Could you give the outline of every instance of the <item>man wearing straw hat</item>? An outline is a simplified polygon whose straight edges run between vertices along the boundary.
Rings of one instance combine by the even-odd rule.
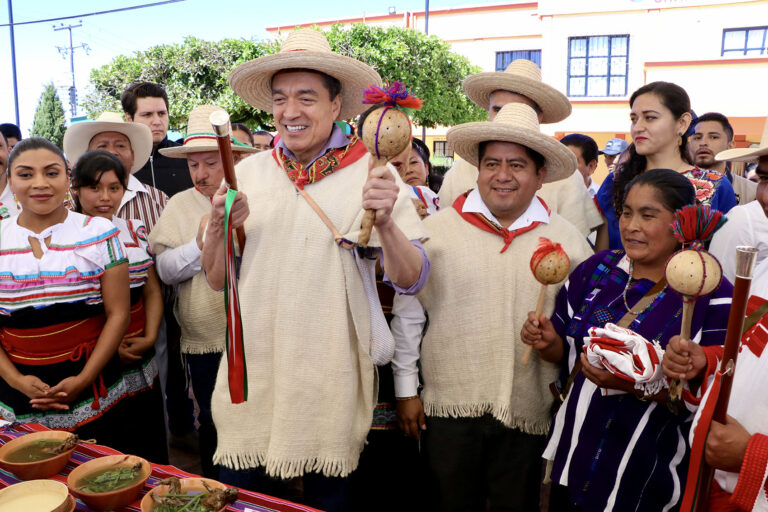
[[[513,102],[526,104],[535,110],[540,123],[555,123],[563,120],[571,114],[571,105],[566,96],[541,81],[541,69],[534,62],[524,59],[517,59],[509,64],[503,72],[484,72],[467,77],[462,84],[464,91],[471,100],[489,113],[489,118],[491,122],[503,106]],[[545,184],[537,194],[544,199],[552,210],[573,224],[585,237],[602,223],[602,219],[584,184],[580,174],[575,167],[574,172],[565,179],[559,181],[555,184]],[[446,174],[439,193],[443,205],[451,205],[456,198],[466,191],[477,186],[478,169],[465,161],[458,159]]]
[[[568,178],[577,164],[573,153],[558,141],[540,132],[536,112],[527,104],[511,103],[504,106],[493,121],[462,124],[449,130],[447,138],[461,158],[479,168],[477,187],[459,196],[453,205],[423,221],[431,236],[424,246],[432,265],[432,275],[419,298],[429,317],[429,326],[421,345],[421,367],[424,383],[421,398],[426,416],[426,428],[422,433],[422,446],[436,490],[437,510],[484,510],[489,502],[491,510],[528,511],[538,510],[542,450],[549,427],[552,398],[547,386],[557,378],[557,366],[536,357],[527,364],[522,363],[525,347],[519,335],[529,311],[535,310],[540,287],[528,265],[541,236],[560,243],[570,258],[571,269],[591,255],[591,249],[580,232],[535,195],[541,185]],[[548,286],[544,314],[552,313],[558,286]],[[409,397],[418,405],[419,397]]]
[[[149,159],[152,149],[152,135],[150,130],[142,124],[133,122],[125,122],[120,114],[113,112],[103,112],[95,121],[75,123],[68,128],[63,139],[64,152],[73,165],[87,150],[106,150],[118,157],[130,174],[128,185],[117,212],[118,217],[126,219],[140,219],[150,232],[159,218],[168,200],[167,196],[161,191],[151,186],[142,184],[134,175]]]
[[[362,92],[371,84],[381,85],[380,76],[366,64],[334,53],[322,33],[306,29],[290,32],[279,53],[242,64],[230,73],[230,85],[247,103],[273,114],[280,138],[273,150],[255,154],[237,165],[237,178],[240,189],[232,210],[232,226],[244,225],[246,237],[238,283],[247,373],[247,401],[234,405],[230,397],[227,365],[221,365],[213,398],[213,414],[220,440],[214,461],[222,465],[221,481],[274,494],[286,494],[285,485],[276,480],[303,476],[305,503],[324,510],[347,510],[347,476],[356,468],[372,419],[375,402],[375,371],[370,352],[381,334],[389,335],[376,294],[371,257],[381,254],[385,273],[398,291],[416,294],[429,276],[429,264],[418,241],[427,237],[409,197],[408,187],[387,167],[369,169],[370,157],[358,137],[345,135],[333,121],[355,117],[363,111]],[[226,190],[223,186],[214,198],[203,251],[203,263],[209,283],[217,290],[224,286],[225,249],[223,223]],[[367,251],[355,250],[364,208],[377,210],[373,234]]]
[[[724,277],[733,282],[735,275],[735,252],[733,248],[739,245],[746,245],[758,248],[757,264],[768,260],[768,122],[766,122],[761,141],[758,147],[729,149],[718,153],[714,156],[717,161],[739,162],[758,161],[756,172],[758,177],[755,200],[747,204],[734,207],[727,214],[728,222],[720,229],[716,233],[712,240],[710,251],[721,262]]]
[[[150,234],[149,241],[157,257],[157,273],[165,284],[178,287],[178,295],[173,309],[181,330],[181,351],[186,361],[195,397],[200,409],[198,416],[200,453],[203,476],[211,478],[219,477],[212,461],[216,446],[216,431],[211,414],[210,403],[219,362],[225,347],[225,331],[226,325],[223,293],[212,290],[207,284],[200,263],[203,233],[211,210],[211,199],[221,183],[224,171],[215,136],[211,134],[210,113],[224,109],[210,104],[194,107],[190,114],[187,127],[188,131],[183,145],[159,149],[162,154],[170,158],[185,158],[194,187],[177,193],[170,199],[157,224]],[[255,149],[232,141],[233,153],[243,155],[257,151]]]

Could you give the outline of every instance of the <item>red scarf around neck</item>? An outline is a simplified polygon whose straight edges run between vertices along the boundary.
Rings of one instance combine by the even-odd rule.
[[[465,221],[480,229],[502,237],[504,241],[504,245],[499,253],[504,253],[513,241],[515,237],[533,230],[543,222],[536,221],[526,227],[510,231],[487,218],[486,216],[478,212],[462,212],[468,194],[472,191],[468,191],[457,198],[452,206]],[[540,201],[550,216],[551,211],[543,200],[535,195],[534,200]]]
[[[272,152],[273,158],[285,171],[289,179],[294,182],[299,189],[303,190],[305,185],[314,183],[340,169],[357,161],[367,153],[367,149],[357,136],[353,135],[349,137],[350,144],[341,148],[331,148],[308,167],[306,167],[284,154],[282,148],[275,148]]]

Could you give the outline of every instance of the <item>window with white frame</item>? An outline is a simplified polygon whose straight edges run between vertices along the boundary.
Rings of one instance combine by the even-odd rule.
[[[434,140],[433,143],[433,155],[437,157],[453,158],[453,152],[448,150],[447,141],[443,140],[443,141]]]
[[[504,71],[511,62],[518,59],[526,59],[535,63],[541,68],[541,50],[517,50],[511,51],[496,52],[496,64],[495,71]]]
[[[759,26],[757,27],[751,27],[727,29],[723,29],[723,34],[721,52],[721,56],[746,55],[763,55],[768,54],[768,26]]]
[[[568,97],[592,97],[625,96],[627,92],[628,60],[629,52],[629,35],[607,35],[599,36],[569,37],[568,60]]]

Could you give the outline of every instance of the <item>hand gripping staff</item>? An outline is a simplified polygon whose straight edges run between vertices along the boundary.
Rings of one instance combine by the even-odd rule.
[[[420,109],[423,101],[410,94],[402,83],[395,81],[385,89],[372,85],[364,92],[363,104],[381,104],[378,108],[370,112],[363,122],[362,131],[362,140],[369,152],[375,157],[373,165],[374,168],[385,165],[388,161],[405,150],[411,143],[411,123],[408,114],[414,110]],[[375,219],[375,210],[366,210],[361,223],[361,230],[357,241],[360,246],[366,247],[370,238]]]
[[[715,469],[707,463],[703,453],[712,420],[725,424],[738,350],[744,328],[745,316],[754,267],[758,249],[746,246],[736,246],[736,274],[734,289],[725,338],[723,357],[719,370],[716,374],[706,403],[701,403],[702,410],[695,432],[692,445],[684,497],[680,510],[688,512],[704,512],[708,510],[708,500]]]
[[[722,279],[722,269],[717,259],[704,249],[703,242],[709,240],[713,235],[726,221],[721,212],[704,205],[690,205],[675,212],[675,219],[671,225],[674,236],[682,243],[691,245],[673,254],[666,264],[665,275],[668,285],[683,297],[683,306],[680,338],[691,341],[690,331],[693,312],[697,299],[714,291],[719,285]],[[673,408],[678,407],[682,396],[683,381],[675,378],[669,386],[669,405]]]
[[[223,111],[214,111],[209,118],[216,137],[224,171],[224,176],[229,188],[226,198],[224,223],[226,254],[225,283],[225,307],[227,315],[226,347],[228,371],[228,382],[231,401],[235,404],[246,402],[248,392],[246,367],[244,355],[243,332],[237,283],[237,264],[235,252],[235,242],[230,224],[231,220],[231,210],[237,191],[237,184],[234,169],[234,163],[231,145],[229,115]],[[237,241],[242,254],[245,244],[245,233],[242,226],[236,229]]]
[[[541,315],[546,297],[547,285],[560,283],[568,277],[570,266],[570,261],[568,256],[559,243],[554,243],[550,240],[544,237],[540,237],[538,245],[531,258],[530,267],[537,281],[541,283],[540,292],[535,313],[535,317],[537,321]],[[524,365],[528,364],[532,353],[533,347],[528,345],[524,353],[522,361]]]

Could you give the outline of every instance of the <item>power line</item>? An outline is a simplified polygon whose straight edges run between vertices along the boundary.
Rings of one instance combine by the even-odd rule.
[[[113,13],[163,5],[186,1],[184,0],[166,0],[162,1],[134,6],[94,12],[74,15],[61,17],[37,20],[18,22],[12,22],[4,24],[0,24],[0,27],[10,27],[31,24],[44,23],[48,22],[66,20]]]

